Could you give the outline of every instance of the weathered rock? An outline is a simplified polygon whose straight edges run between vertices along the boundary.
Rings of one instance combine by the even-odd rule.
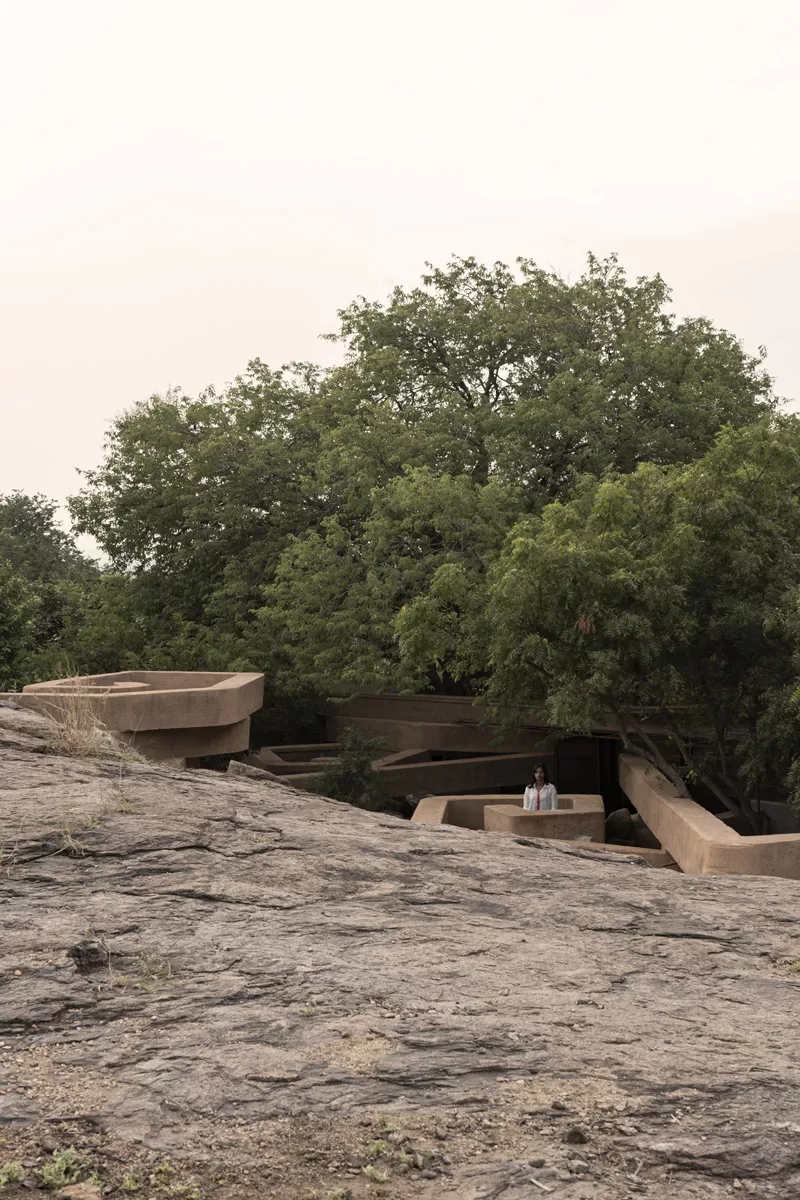
[[[655,1200],[727,1197],[735,1178],[759,1181],[759,1196],[800,1195],[800,1069],[795,1051],[800,981],[788,964],[798,958],[794,920],[800,884],[773,878],[695,878],[640,867],[621,856],[566,853],[539,841],[406,822],[242,775],[53,757],[0,708],[0,914],[0,1119],[10,1143],[0,1162],[64,1127],[60,1144],[107,1146],[126,1165],[148,1151],[173,1154],[202,1174],[204,1198],[264,1195],[283,1200],[350,1186],[355,1200],[369,1195],[370,1179],[347,1174],[393,1126],[423,1163],[402,1174],[405,1151],[393,1142],[385,1160],[394,1199],[439,1197],[447,1187],[461,1200],[525,1200],[541,1190],[531,1183],[532,1163],[547,1162],[559,1195],[613,1200],[646,1191]],[[564,1140],[565,1124],[585,1131],[592,1176],[567,1184],[575,1150]],[[436,1156],[446,1127],[448,1163]]]

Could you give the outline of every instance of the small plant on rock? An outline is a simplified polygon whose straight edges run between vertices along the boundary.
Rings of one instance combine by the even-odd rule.
[[[372,1163],[362,1168],[363,1174],[368,1178],[374,1182],[381,1183],[387,1183],[390,1178],[389,1172],[377,1169]]]
[[[71,1146],[63,1150],[53,1152],[52,1161],[44,1165],[38,1173],[42,1186],[51,1190],[56,1191],[79,1180],[83,1169],[83,1165],[75,1148]]]
[[[17,1161],[11,1161],[0,1167],[0,1192],[11,1184],[18,1182],[24,1177],[25,1172],[21,1162]]]

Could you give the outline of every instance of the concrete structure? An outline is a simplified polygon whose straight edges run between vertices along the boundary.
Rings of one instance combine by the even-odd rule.
[[[267,770],[276,775],[308,775],[335,763],[340,747],[338,743],[321,743],[315,744],[263,747],[249,754],[242,760],[246,765]]]
[[[603,842],[605,835],[605,815],[602,797],[593,795],[577,796],[559,796],[559,808],[553,811],[535,812],[526,811],[520,806],[507,803],[487,805],[484,809],[484,829],[489,832],[502,832],[516,835],[560,839],[587,837],[593,842]]]
[[[249,742],[250,717],[263,703],[263,675],[254,673],[168,672],[128,671],[105,675],[78,677],[28,685],[19,693],[6,694],[5,698],[59,720],[76,704],[90,707],[98,722],[151,759],[190,759],[212,754],[235,753],[247,749]]]
[[[516,787],[522,791],[531,778],[536,761],[547,761],[547,756],[530,754],[498,754],[483,756],[444,759],[433,761],[429,750],[417,749],[401,752],[376,760],[373,766],[385,784],[386,792],[393,797],[401,797],[422,792],[453,793],[457,791],[493,787]],[[318,772],[292,774],[292,783],[299,787],[313,787],[318,779]],[[253,763],[272,769],[266,763]]]
[[[344,702],[329,705],[326,716],[327,735],[331,741],[339,740],[346,729],[351,728],[365,736],[380,738],[388,753],[425,747],[434,755],[479,754],[529,754],[548,763],[548,768],[559,789],[567,793],[602,793],[609,812],[623,803],[618,784],[616,761],[620,742],[609,729],[599,728],[593,737],[554,737],[552,728],[529,712],[518,714],[522,727],[512,734],[502,734],[499,727],[490,723],[486,709],[469,698],[431,695],[379,695],[365,694]],[[475,788],[500,786],[494,780],[478,781]],[[457,783],[445,789],[455,791],[467,786]]]
[[[642,758],[623,754],[619,761],[619,779],[622,789],[648,826],[685,873],[700,875],[721,874],[763,875],[800,879],[800,833],[756,836],[742,836],[694,801],[680,796],[672,782]]]
[[[449,824],[467,828],[565,840],[588,836],[593,841],[602,842],[604,838],[605,818],[602,797],[594,795],[559,795],[559,809],[548,812],[526,812],[522,806],[522,798],[514,804],[507,795],[485,794],[481,795],[454,795],[430,797],[421,800],[412,817],[413,822],[428,824]]]
[[[374,728],[376,733],[382,728],[374,722],[447,725],[457,727],[482,727],[490,737],[497,734],[497,727],[490,721],[486,708],[472,698],[421,694],[409,695],[364,693],[351,699],[329,705],[326,713],[329,733],[351,726],[366,731]],[[531,736],[535,737],[538,744],[551,733],[551,725],[545,718],[528,709],[515,709],[513,722],[520,730],[499,743],[495,740],[491,744],[492,748],[513,751],[532,749]],[[592,731],[593,735],[618,737],[618,725],[610,713],[600,717]],[[649,716],[644,712],[640,714],[651,734],[657,737],[668,731],[660,724],[657,713],[655,709]]]

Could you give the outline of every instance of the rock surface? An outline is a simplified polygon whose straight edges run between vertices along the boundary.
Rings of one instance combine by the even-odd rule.
[[[18,1161],[26,1178],[6,1184],[4,1197],[26,1196],[66,1146],[77,1148],[81,1179],[109,1196],[127,1179],[137,1196],[405,1199],[524,1200],[549,1194],[568,1200],[800,1195],[800,1098],[797,882],[756,878],[691,878],[578,846],[568,853],[542,842],[404,822],[240,775],[53,757],[41,721],[6,706],[0,709],[0,1124],[0,1167]]]

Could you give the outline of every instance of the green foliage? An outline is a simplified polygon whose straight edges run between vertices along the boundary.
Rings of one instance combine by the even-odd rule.
[[[153,396],[113,421],[101,463],[70,503],[76,531],[95,535],[111,564],[101,571],[82,558],[43,497],[0,496],[0,672],[10,680],[133,668],[264,670],[270,689],[260,737],[266,742],[317,735],[321,698],[369,687],[487,694],[500,709],[540,704],[564,729],[588,729],[600,708],[614,707],[628,739],[646,747],[636,713],[655,708],[672,722],[686,767],[743,805],[775,772],[794,775],[800,611],[795,553],[795,424],[774,416],[775,402],[763,362],[705,319],[676,320],[661,277],[628,279],[616,259],[590,259],[584,275],[570,283],[522,258],[514,267],[460,258],[426,272],[419,287],[395,289],[385,304],[361,299],[338,314],[343,363],[326,371],[299,363],[275,372],[257,360],[224,391]],[[351,741],[322,789],[351,802],[375,793],[374,748]],[[700,718],[715,730],[715,761],[699,761],[689,734]],[[734,761],[728,744],[735,729],[740,747]]]
[[[7,561],[16,572],[32,583],[51,583],[75,573],[85,573],[92,570],[93,565],[78,552],[72,538],[60,528],[56,521],[56,504],[41,495],[29,496],[19,491],[0,496],[0,559]]]
[[[316,787],[320,794],[362,807],[381,808],[383,799],[383,782],[371,765],[383,747],[381,740],[369,738],[352,729],[346,729],[340,739],[341,748],[336,762],[322,773]]]
[[[83,1165],[75,1147],[71,1146],[63,1150],[53,1152],[52,1161],[45,1164],[38,1173],[40,1181],[43,1187],[55,1191],[79,1180],[83,1170]]]
[[[10,1161],[0,1167],[0,1191],[14,1183],[18,1182],[24,1178],[25,1173],[25,1169],[20,1161]]]
[[[304,365],[273,372],[256,359],[230,387],[192,399],[175,392],[139,404],[112,424],[104,460],[71,503],[77,530],[95,535],[124,582],[107,584],[98,605],[88,599],[89,621],[74,621],[81,662],[95,644],[125,664],[265,670],[279,697],[309,698],[348,686],[470,688],[487,670],[486,579],[511,526],[555,497],[568,496],[583,472],[632,471],[639,462],[686,462],[705,452],[723,423],[749,424],[774,405],[762,363],[705,320],[678,321],[668,312],[669,294],[661,278],[628,280],[616,261],[590,259],[586,273],[572,284],[521,259],[516,269],[458,259],[428,272],[419,288],[394,290],[386,305],[360,300],[339,314],[345,363],[324,372]]]
[[[0,690],[9,690],[15,687],[24,668],[25,656],[33,644],[38,607],[36,595],[30,585],[8,562],[0,560]]]
[[[49,666],[63,656],[67,628],[73,620],[73,605],[97,575],[96,567],[78,552],[72,539],[56,522],[56,505],[40,495],[28,496],[20,492],[0,496],[0,686],[15,687],[22,681],[39,677],[39,667]]]
[[[651,712],[669,728],[686,772],[691,771],[728,805],[747,814],[761,782],[788,769],[800,750],[800,740],[777,711],[799,669],[788,618],[796,610],[800,571],[800,424],[792,417],[722,433],[704,457],[687,467],[643,465],[629,476],[585,477],[572,500],[553,504],[514,527],[496,569],[491,593],[493,672],[487,694],[498,710],[534,706],[559,727],[575,732],[588,731],[604,711],[614,713],[625,740],[681,783],[681,776],[658,755],[641,715]],[[695,734],[702,729],[710,738],[710,749],[699,751]]]
[[[486,577],[514,523],[557,497],[569,497],[584,472],[631,472],[641,462],[686,462],[705,452],[724,423],[748,424],[773,408],[769,381],[758,359],[747,356],[733,338],[703,320],[677,322],[665,309],[670,296],[661,278],[628,281],[614,258],[601,262],[591,258],[586,274],[572,285],[522,259],[515,272],[499,263],[488,269],[468,258],[428,272],[420,289],[396,289],[386,306],[362,300],[342,312],[339,338],[346,346],[347,364],[327,377],[314,404],[319,446],[314,475],[318,493],[334,511],[290,541],[281,558],[259,619],[264,638],[281,647],[293,679],[323,693],[339,686],[471,688],[487,671]]]

